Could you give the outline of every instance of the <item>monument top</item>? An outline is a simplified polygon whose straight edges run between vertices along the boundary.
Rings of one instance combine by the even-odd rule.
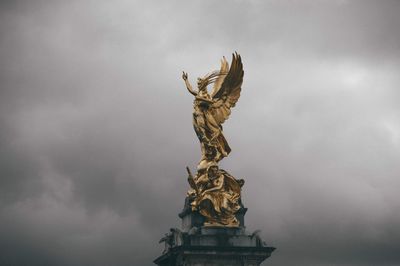
[[[242,266],[258,266],[276,249],[267,245],[261,238],[258,230],[250,234],[246,233],[244,222],[244,216],[247,210],[243,205],[241,199],[241,190],[245,180],[236,178],[226,171],[218,167],[218,162],[228,155],[231,150],[223,134],[222,123],[227,120],[240,95],[244,72],[240,54],[234,53],[230,67],[225,58],[221,59],[221,67],[219,71],[214,71],[197,80],[198,91],[194,91],[188,80],[188,75],[184,71],[182,76],[189,92],[195,96],[193,107],[193,126],[200,143],[202,155],[195,175],[187,168],[190,188],[185,199],[184,210],[178,215],[182,220],[182,230],[173,227],[160,241],[165,243],[164,253],[153,262],[160,266],[196,266],[200,265],[219,266],[223,265]],[[213,83],[213,91],[209,94],[206,87]]]
[[[204,226],[213,226],[236,227],[240,226],[240,222],[235,215],[240,209],[241,188],[244,183],[244,179],[237,179],[226,171],[218,167],[218,162],[228,155],[231,151],[227,141],[224,136],[223,132],[222,125],[229,117],[231,110],[239,100],[244,73],[240,54],[234,53],[232,56],[232,61],[230,67],[224,56],[221,62],[221,66],[220,70],[213,71],[207,74],[203,77],[197,79],[197,92],[193,89],[188,79],[188,74],[183,72],[182,78],[185,82],[187,90],[195,97],[193,105],[193,124],[195,132],[200,142],[202,156],[197,166],[197,171],[194,177],[188,168],[188,181],[191,187],[188,193],[192,210],[197,211],[205,218]],[[213,84],[212,92],[208,94],[207,85]]]

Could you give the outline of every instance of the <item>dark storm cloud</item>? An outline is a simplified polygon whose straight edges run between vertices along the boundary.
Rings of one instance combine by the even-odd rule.
[[[245,81],[241,98],[224,130],[234,152],[222,162],[224,168],[246,180],[243,197],[249,211],[246,217],[249,230],[260,228],[267,242],[279,248],[269,261],[270,265],[394,265],[400,262],[397,247],[400,242],[398,227],[400,202],[398,195],[400,164],[399,42],[400,8],[398,1],[322,1],[207,1],[129,2],[2,1],[1,8],[0,164],[2,172],[0,183],[0,264],[27,265],[148,265],[162,251],[157,241],[169,228],[180,225],[177,214],[182,207],[186,188],[184,166],[195,167],[200,152],[191,124],[191,96],[185,90],[180,77],[182,70],[188,71],[191,80],[218,67],[218,60],[236,50],[242,54],[245,68]]]

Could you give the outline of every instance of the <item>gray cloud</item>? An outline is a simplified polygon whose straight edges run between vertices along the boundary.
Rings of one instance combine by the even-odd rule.
[[[245,79],[242,96],[223,129],[234,151],[221,164],[234,175],[246,178],[243,201],[249,209],[246,219],[248,230],[262,229],[265,240],[278,249],[268,261],[269,265],[396,265],[400,263],[399,247],[400,199],[398,195],[400,166],[399,37],[399,3],[395,1],[321,1],[141,1],[69,1],[8,1],[1,2],[0,31],[1,86],[0,95],[0,163],[2,172],[0,185],[0,265],[152,265],[152,260],[162,252],[157,240],[170,228],[180,225],[177,213],[181,210],[187,186],[184,166],[196,166],[200,152],[191,124],[192,98],[185,90],[180,77],[182,69],[187,71],[191,80],[218,67],[219,58],[237,50],[244,59]]]

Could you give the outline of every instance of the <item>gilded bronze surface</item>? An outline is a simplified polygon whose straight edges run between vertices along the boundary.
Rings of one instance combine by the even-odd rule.
[[[236,53],[232,55],[232,59],[230,67],[224,56],[221,62],[221,67],[219,71],[214,71],[197,80],[197,91],[194,90],[189,82],[187,73],[183,72],[182,77],[189,92],[195,96],[193,107],[193,124],[195,132],[200,142],[202,156],[197,166],[197,172],[194,177],[188,168],[189,176],[188,180],[191,188],[188,192],[188,196],[192,199],[192,209],[200,212],[206,219],[205,226],[222,226],[235,227],[240,225],[234,214],[240,209],[241,188],[244,183],[242,179],[237,179],[224,170],[218,168],[218,162],[228,155],[231,151],[227,141],[223,134],[222,124],[228,119],[231,112],[231,108],[234,107],[240,96],[241,88],[244,72],[240,55]],[[213,84],[212,92],[208,94],[207,85]]]

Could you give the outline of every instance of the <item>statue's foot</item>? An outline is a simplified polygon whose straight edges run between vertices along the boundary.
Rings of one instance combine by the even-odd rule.
[[[210,226],[221,227],[225,227],[226,225],[216,222],[204,222],[204,226]]]

